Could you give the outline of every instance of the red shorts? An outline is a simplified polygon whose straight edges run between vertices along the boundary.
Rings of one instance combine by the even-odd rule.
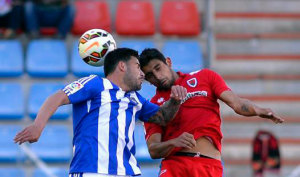
[[[159,177],[222,177],[223,169],[221,162],[221,161],[214,159],[205,158],[199,157],[176,156],[175,156],[170,156],[162,161],[161,164],[161,168]]]

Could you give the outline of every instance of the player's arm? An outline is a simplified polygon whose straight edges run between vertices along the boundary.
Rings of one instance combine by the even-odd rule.
[[[187,91],[184,87],[176,85],[177,86],[172,86],[171,90],[170,99],[163,104],[157,112],[157,113],[150,117],[148,121],[149,122],[158,124],[164,126],[171,120],[174,118],[181,104],[181,100],[182,100],[186,97]]]
[[[58,107],[62,105],[69,104],[70,102],[68,96],[61,90],[59,90],[59,91],[52,95],[48,97],[41,107],[33,124],[30,125],[17,134],[14,139],[14,142],[17,143],[21,144],[28,141],[30,143],[38,141],[39,137],[40,137],[41,133],[46,125],[46,124],[50,117],[54,114]]]
[[[238,114],[245,116],[258,116],[262,118],[270,119],[271,120],[275,123],[281,123],[284,121],[281,117],[276,114],[269,108],[262,108],[258,106],[251,101],[247,99],[241,98],[231,91],[225,91],[221,93],[220,98],[221,100],[229,106]]]
[[[196,143],[196,142],[193,135],[186,132],[183,132],[179,137],[166,141],[161,142],[161,133],[155,133],[150,136],[147,141],[147,144],[148,148],[151,158],[155,159],[167,157],[172,151],[175,147],[179,147],[191,149],[191,148],[195,147]]]

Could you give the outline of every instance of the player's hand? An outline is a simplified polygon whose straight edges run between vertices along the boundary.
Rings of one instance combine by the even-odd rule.
[[[175,148],[176,147],[181,147],[191,149],[195,147],[196,146],[196,142],[193,135],[189,133],[185,132],[183,133],[178,137],[172,140],[174,142],[172,142]]]
[[[20,132],[18,133],[17,134],[14,139],[14,142],[19,144],[19,145],[25,142],[34,143],[32,142],[37,142],[40,136],[42,131],[41,128],[34,124],[31,124]]]
[[[271,109],[267,108],[262,108],[258,110],[257,109],[257,114],[258,116],[263,118],[272,120],[273,122],[277,124],[278,123],[283,123],[284,121],[284,119],[279,116],[272,111]]]
[[[184,100],[187,94],[187,89],[185,87],[177,85],[175,85],[171,87],[171,91],[170,98],[174,100],[175,101],[180,103],[183,99]]]

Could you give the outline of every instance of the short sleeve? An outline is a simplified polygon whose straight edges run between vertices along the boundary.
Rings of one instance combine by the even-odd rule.
[[[207,69],[206,69],[209,76],[208,78],[210,79],[210,83],[213,91],[218,98],[220,98],[220,95],[225,91],[231,91],[231,90],[227,85],[222,77],[217,73],[211,70]]]
[[[141,96],[141,95],[136,92],[140,102],[141,102],[142,106],[141,110],[140,111],[139,117],[138,117],[141,121],[146,122],[148,121],[150,117],[154,115],[159,109],[160,108],[159,106],[152,103],[148,100],[147,100]]]
[[[103,90],[103,80],[95,75],[90,75],[92,76],[82,78],[78,80],[73,82],[66,86],[62,89],[67,95],[68,96],[71,103],[74,104],[84,101],[89,100],[98,94]]]
[[[144,122],[145,132],[146,132],[145,135],[146,142],[150,136],[156,133],[158,133],[162,134],[163,132],[162,127],[154,123],[146,122]]]

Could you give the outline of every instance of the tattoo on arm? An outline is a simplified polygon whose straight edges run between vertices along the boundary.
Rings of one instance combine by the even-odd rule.
[[[166,103],[162,105],[156,114],[151,117],[150,118],[148,121],[149,122],[158,124],[164,126],[171,120],[175,117],[175,115],[177,112],[180,106],[180,101],[176,101],[172,99],[168,100],[170,101],[164,102]]]
[[[249,112],[249,108],[247,104],[242,104],[241,109],[243,112]]]

